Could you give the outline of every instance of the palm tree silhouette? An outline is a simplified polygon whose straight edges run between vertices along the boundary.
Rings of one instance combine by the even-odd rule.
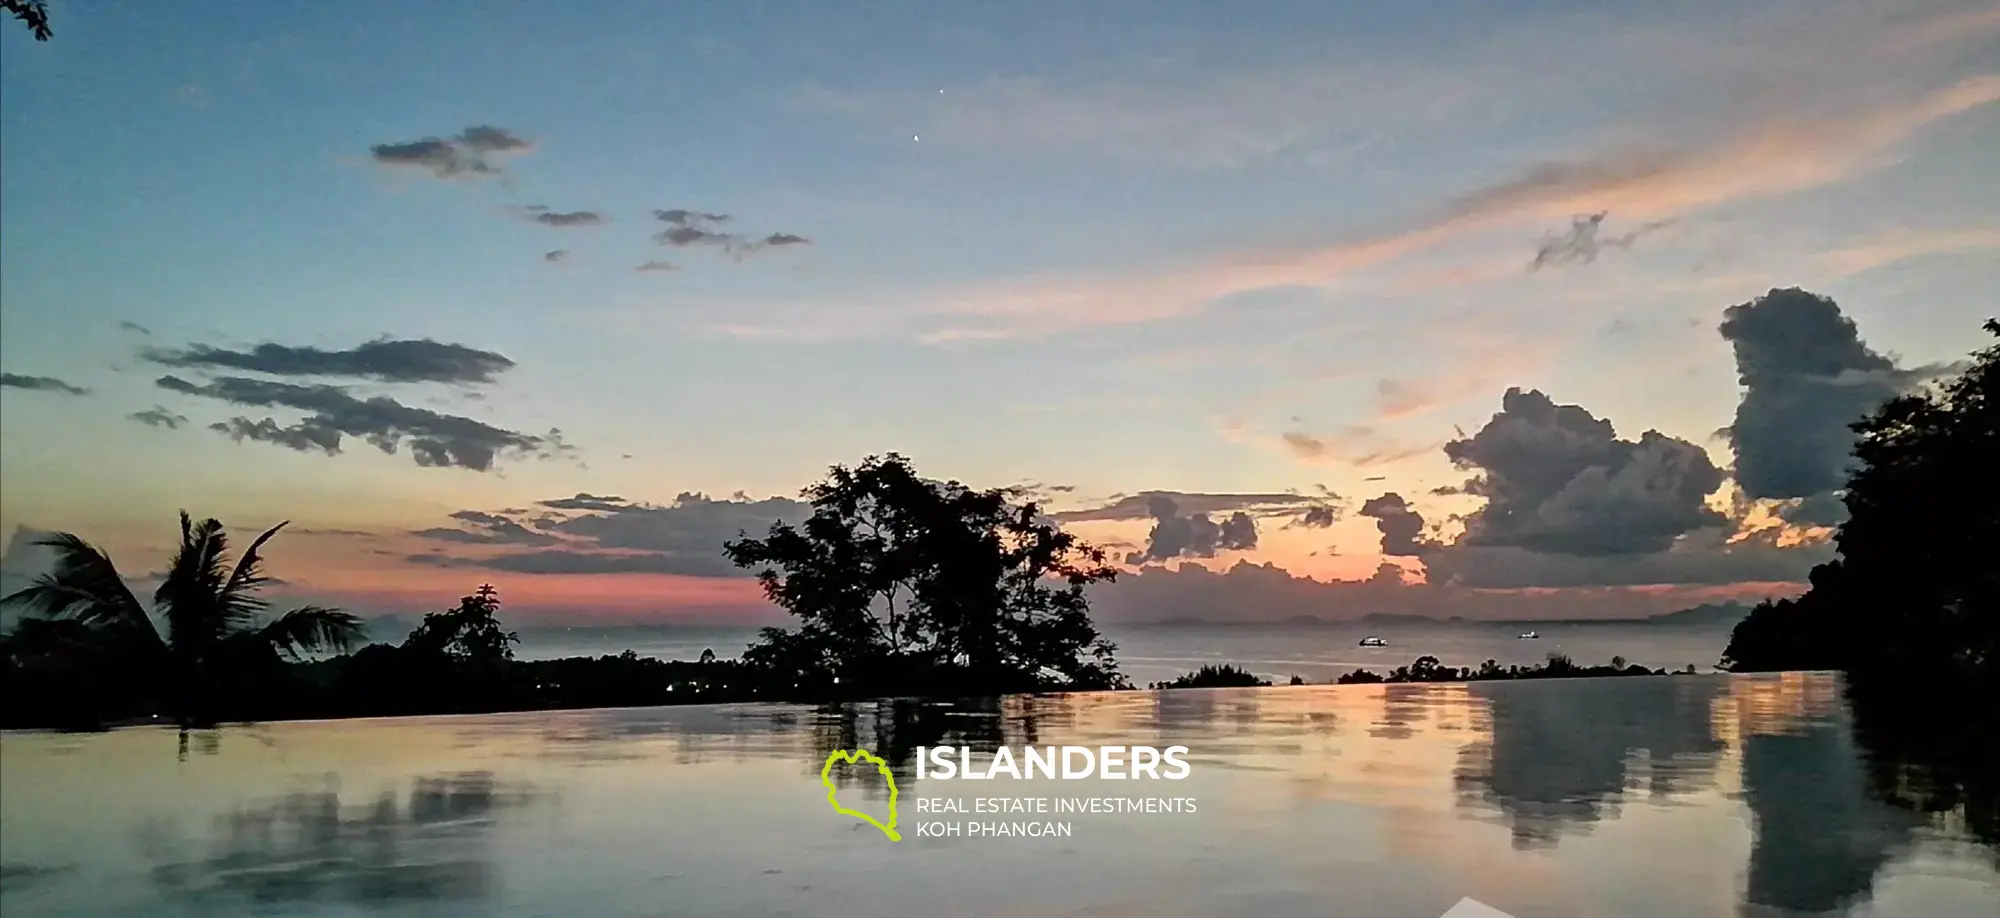
[[[267,601],[256,594],[270,579],[262,574],[260,549],[287,524],[281,522],[255,539],[231,568],[223,523],[211,517],[196,524],[184,510],[180,515],[181,541],[154,596],[151,615],[140,603],[105,552],[71,533],[53,533],[36,542],[56,552],[54,564],[28,587],[1,599],[0,604],[20,604],[38,613],[46,623],[39,629],[66,633],[119,661],[121,679],[148,672],[163,676],[173,712],[184,728],[204,722],[210,709],[210,688],[223,668],[275,654],[296,660],[310,652],[347,649],[364,636],[358,617],[327,607],[306,606],[266,620]]]

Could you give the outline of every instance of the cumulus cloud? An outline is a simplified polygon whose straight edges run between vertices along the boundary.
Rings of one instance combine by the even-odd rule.
[[[762,236],[751,236],[728,231],[724,226],[733,222],[731,215],[679,209],[660,209],[653,212],[655,219],[666,224],[666,228],[654,234],[653,239],[658,244],[672,247],[717,246],[731,256],[740,260],[766,248],[795,246],[810,244],[811,240],[792,233],[773,233]]]
[[[423,538],[467,544],[501,545],[526,549],[482,556],[419,553],[408,560],[433,566],[478,568],[519,573],[647,573],[701,576],[748,576],[752,573],[733,566],[724,555],[723,544],[744,534],[761,535],[775,522],[798,523],[810,516],[810,506],[787,498],[752,499],[740,493],[719,501],[698,493],[682,493],[671,504],[655,505],[629,501],[619,497],[584,494],[538,502],[537,509],[494,514],[467,510],[453,515],[461,527],[418,531]]]
[[[499,161],[507,155],[526,152],[532,149],[532,143],[502,128],[490,126],[472,126],[451,137],[427,137],[410,142],[382,144],[371,147],[372,158],[378,163],[392,167],[418,169],[442,179],[495,176],[503,173]]]
[[[515,366],[514,361],[498,353],[429,339],[401,340],[382,338],[343,351],[265,343],[243,351],[198,344],[182,348],[147,348],[140,351],[142,358],[158,364],[182,368],[225,369],[281,376],[314,376],[363,378],[395,383],[425,382],[486,383]]]
[[[52,377],[23,375],[10,373],[0,373],[0,387],[15,388],[33,391],[45,391],[80,396],[90,394],[88,389],[70,384],[60,379]]]
[[[1473,436],[1445,443],[1444,452],[1458,467],[1478,473],[1465,484],[1466,493],[1485,498],[1486,504],[1466,518],[1466,531],[1459,544],[1589,556],[1644,553],[1665,550],[1682,534],[1725,523],[1723,516],[1706,506],[1706,498],[1720,487],[1724,476],[1698,445],[1649,430],[1637,441],[1619,439],[1610,421],[1597,418],[1578,405],[1558,405],[1542,392],[1513,389],[1503,395],[1503,409]]]
[[[1530,271],[1570,264],[1590,264],[1607,248],[1630,248],[1640,236],[1670,224],[1669,220],[1652,221],[1618,236],[1600,238],[1599,231],[1610,212],[1600,211],[1590,215],[1573,217],[1571,226],[1565,233],[1545,235],[1529,268]]]
[[[176,430],[188,422],[188,418],[170,411],[162,406],[157,405],[151,408],[129,414],[128,419],[150,426]]]
[[[601,211],[581,211],[565,212],[555,211],[543,205],[531,205],[521,209],[526,220],[554,228],[574,228],[598,226],[608,221]]]
[[[272,443],[302,451],[320,451],[332,456],[341,452],[344,436],[359,437],[386,453],[393,454],[406,442],[418,466],[490,470],[497,456],[507,453],[550,455],[567,449],[555,430],[542,437],[499,428],[474,419],[413,407],[384,396],[358,398],[342,387],[327,385],[301,385],[225,376],[200,385],[170,375],[159,378],[155,385],[164,390],[245,406],[290,408],[306,412],[306,418],[285,426],[270,418],[255,420],[239,416],[210,427],[239,441],[250,440]]]
[[[1145,547],[1126,556],[1126,563],[1136,565],[1179,558],[1213,558],[1219,551],[1255,549],[1259,540],[1255,520],[1245,512],[1236,511],[1218,523],[1201,511],[1182,516],[1176,501],[1164,495],[1156,494],[1148,499],[1148,512],[1154,522]]]
[[[1422,516],[1412,508],[1402,496],[1393,491],[1364,502],[1359,515],[1375,519],[1382,537],[1381,546],[1383,554],[1394,556],[1415,556],[1430,545],[1422,541],[1425,522]]]
[[[1743,394],[1732,424],[1724,430],[1735,452],[1735,478],[1747,498],[1801,502],[1783,509],[1787,517],[1837,519],[1844,516],[1821,499],[1844,486],[1855,436],[1849,425],[1936,372],[1939,368],[1901,369],[1889,358],[1872,351],[1861,339],[1856,326],[1833,300],[1793,288],[1778,290],[1726,310],[1719,331],[1732,345]]]

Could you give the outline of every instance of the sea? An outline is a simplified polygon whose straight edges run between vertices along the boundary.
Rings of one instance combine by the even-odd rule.
[[[1654,669],[1712,671],[1728,642],[1732,623],[1665,624],[1634,621],[1507,623],[1398,620],[1382,622],[1106,625],[1100,629],[1115,646],[1121,670],[1138,686],[1167,681],[1205,665],[1231,664],[1278,683],[1296,676],[1308,682],[1330,682],[1360,668],[1382,673],[1429,654],[1448,666],[1477,667],[1490,658],[1502,666],[1538,664],[1559,653],[1582,665],[1605,665],[1617,657]],[[757,637],[756,629],[698,626],[522,629],[516,657],[530,659],[617,654],[626,650],[666,660],[694,660],[708,649],[721,659],[735,658]],[[1380,637],[1387,646],[1364,647],[1359,643],[1366,637]]]

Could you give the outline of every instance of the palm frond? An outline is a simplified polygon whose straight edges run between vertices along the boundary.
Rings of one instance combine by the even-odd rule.
[[[214,643],[226,635],[230,623],[219,599],[225,576],[224,569],[227,540],[221,523],[212,517],[195,524],[186,511],[180,513],[182,540],[156,593],[155,604],[167,621],[172,645],[190,650]]]
[[[344,652],[364,639],[365,633],[360,619],[352,614],[326,607],[308,606],[283,614],[257,632],[261,640],[268,642],[277,651],[293,659],[298,659],[306,652],[333,650]]]
[[[0,8],[11,14],[31,31],[36,41],[48,41],[52,36],[49,20],[46,0],[4,0],[4,4],[0,4]]]
[[[120,629],[146,635],[156,644],[160,639],[145,611],[118,572],[108,554],[72,533],[55,533],[36,540],[35,544],[54,550],[56,558],[48,571],[36,577],[32,585],[0,600],[0,604],[24,606],[45,617],[74,619],[88,626]]]
[[[290,522],[284,521],[263,532],[243,553],[234,570],[219,589],[217,598],[223,614],[231,624],[240,627],[255,621],[268,606],[268,602],[254,592],[269,580],[261,572],[260,548]]]

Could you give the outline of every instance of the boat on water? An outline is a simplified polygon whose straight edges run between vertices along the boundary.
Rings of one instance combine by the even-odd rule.
[[[1368,647],[1382,647],[1387,646],[1387,641],[1382,638],[1374,636],[1369,636],[1359,640],[1359,646]]]
[[[1517,638],[1524,640],[1528,640],[1539,639],[1539,633],[1531,630],[1520,634]]]

